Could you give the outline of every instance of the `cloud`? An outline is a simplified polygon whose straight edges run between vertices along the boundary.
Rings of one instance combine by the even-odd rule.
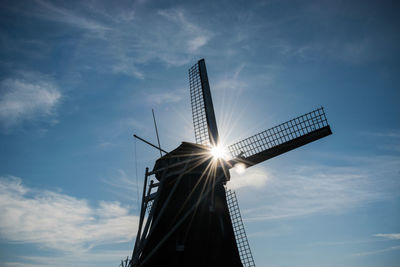
[[[185,95],[185,89],[175,89],[177,90],[169,91],[170,90],[155,92],[157,93],[151,93],[147,94],[147,99],[149,103],[158,105],[163,104],[172,103],[176,103],[181,101]]]
[[[43,19],[59,22],[71,25],[80,28],[92,31],[102,32],[109,29],[97,21],[89,19],[86,17],[73,12],[70,10],[58,7],[47,1],[40,0],[36,0],[37,5],[39,8],[31,14]]]
[[[232,172],[231,170],[231,178],[229,182],[227,183],[227,187],[231,189],[237,189],[245,187],[249,187],[260,188],[264,187],[268,181],[269,174],[267,172],[264,168],[260,167],[258,168],[252,168],[246,169],[243,173],[237,172],[234,167]]]
[[[136,233],[138,218],[129,213],[129,208],[122,206],[117,202],[109,202],[101,201],[97,207],[92,207],[86,200],[51,191],[31,189],[23,185],[20,178],[10,176],[0,178],[0,214],[0,233],[2,237],[10,242],[38,244],[42,247],[63,252],[76,253],[87,251],[96,246],[103,244],[112,244],[131,241]]]
[[[120,73],[125,74],[129,76],[133,76],[139,79],[144,79],[144,75],[143,72],[139,71],[134,62],[133,61],[123,57],[115,63],[112,67],[112,71],[115,73]]]
[[[240,74],[242,71],[246,66],[246,64],[242,63],[235,67],[223,77],[221,77],[217,78],[215,83],[213,87],[214,90],[227,90],[231,91],[236,90],[242,90],[246,88],[247,88],[247,84],[242,81],[238,79]]]
[[[357,256],[366,256],[382,253],[395,250],[400,250],[400,246],[394,246],[387,248],[378,250],[363,252],[357,253],[353,255]]]
[[[4,262],[2,266],[13,267],[42,267],[46,266],[53,267],[80,266],[78,267],[105,266],[118,266],[121,260],[128,255],[131,255],[132,251],[130,250],[114,250],[112,251],[108,251],[94,252],[90,251],[77,254],[52,255],[51,257],[41,256],[21,256],[16,259]]]
[[[56,106],[60,101],[62,97],[61,91],[53,81],[47,77],[41,74],[26,72],[21,72],[17,77],[4,79],[0,84],[1,91],[0,100],[0,123],[6,130],[13,127],[24,121],[30,121],[42,117],[48,117],[52,115]]]
[[[144,73],[140,70],[140,66],[145,65],[149,62],[156,60],[164,63],[170,66],[180,66],[188,64],[193,56],[200,53],[201,48],[205,46],[213,36],[212,32],[201,27],[188,19],[187,10],[180,8],[167,9],[159,10],[155,13],[143,14],[148,18],[144,19],[139,14],[137,19],[131,22],[122,25],[118,24],[110,25],[113,30],[106,33],[108,38],[104,39],[105,45],[101,46],[107,50],[102,53],[107,57],[112,59],[112,71],[135,76],[141,79],[145,77]]]
[[[386,137],[398,139],[400,138],[400,131],[399,131],[391,130],[393,131],[381,132],[367,132],[364,134],[376,136],[379,137]]]
[[[396,250],[400,250],[400,246],[392,246],[386,248],[375,250],[368,251],[352,254],[355,256],[366,256],[383,253],[392,251]],[[382,240],[400,240],[400,233],[396,233],[384,234],[378,233],[380,234],[375,234],[372,236],[376,237],[380,237],[384,239]]]
[[[252,208],[243,209],[244,218],[249,221],[258,221],[288,218],[324,212],[343,212],[349,209],[371,203],[379,200],[390,199],[398,194],[399,181],[398,181],[400,161],[400,157],[376,156],[375,158],[365,157],[346,159],[353,165],[345,167],[321,165],[311,165],[309,162],[307,167],[296,165],[284,167],[284,171],[269,168],[268,178],[261,190],[247,189],[247,193],[251,194],[251,198],[244,198],[246,205]]]
[[[388,151],[393,152],[400,152],[400,131],[398,130],[393,129],[391,130],[384,131],[364,132],[359,133],[365,137],[374,138],[374,140],[369,142],[378,143],[377,148]]]
[[[141,194],[139,187],[142,188],[142,185],[139,185],[138,179],[132,179],[132,177],[128,176],[124,170],[118,170],[118,174],[110,178],[105,179],[101,180],[107,185],[107,189],[115,194],[119,199],[124,200],[131,202],[134,200],[138,210],[140,209],[140,204],[139,193]]]
[[[188,41],[188,49],[190,52],[194,52],[198,50],[199,48],[203,46],[208,42],[208,38],[206,36],[202,35],[201,36],[197,36],[194,38]]]
[[[197,25],[189,19],[185,9],[168,9],[147,13],[137,13],[134,19],[123,22],[109,20],[107,26],[111,30],[107,31],[103,31],[103,35],[87,35],[83,45],[79,49],[77,53],[83,59],[87,59],[89,54],[102,59],[107,63],[102,65],[103,67],[95,66],[96,69],[103,68],[101,71],[107,72],[111,70],[112,72],[135,77],[139,79],[143,79],[147,76],[144,70],[150,61],[159,61],[170,66],[180,66],[188,64],[191,60],[193,56],[197,55],[213,36],[212,32]],[[112,15],[119,17],[119,13]],[[85,64],[91,64],[88,60]],[[94,49],[94,47],[99,47],[99,49]]]
[[[248,87],[247,84],[242,81],[233,79],[227,77],[227,78],[218,79],[215,84],[213,88],[213,89],[218,90],[227,90],[231,92],[233,91],[237,91],[240,93],[242,90],[247,88]]]
[[[326,39],[319,39],[321,40],[305,43],[293,43],[291,40],[281,41],[274,45],[273,48],[277,49],[282,56],[302,62],[319,62],[329,60],[338,61],[347,64],[364,64],[374,60],[379,56],[373,51],[377,51],[378,44],[376,40],[368,38],[361,38],[354,40],[341,39],[333,41]]]
[[[190,52],[194,52],[198,50],[198,49],[206,44],[212,36],[210,32],[201,28],[188,20],[185,15],[183,9],[169,9],[167,10],[161,10],[157,13],[164,17],[168,20],[174,22],[180,28],[179,33],[186,37],[186,49]]]
[[[400,233],[393,233],[389,234],[378,234],[372,235],[376,237],[381,237],[387,239],[392,239],[399,240],[400,238]]]
[[[213,36],[212,32],[197,25],[189,19],[185,9],[168,9],[144,15],[148,18],[144,20],[139,14],[137,20],[126,23],[123,25],[117,24],[109,25],[113,30],[106,33],[108,38],[104,39],[105,43],[102,47],[106,49],[105,55],[112,58],[113,71],[134,76],[141,79],[145,77],[144,73],[140,70],[140,66],[154,60],[157,60],[171,66],[181,66],[189,63],[192,57],[200,52],[200,49],[206,45]]]
[[[37,0],[27,8],[22,8],[19,4],[11,5],[9,9],[20,15],[57,23],[46,31],[45,35],[38,37],[43,39],[55,29],[64,32],[79,29],[80,33],[71,35],[71,39],[74,44],[71,62],[83,69],[89,69],[107,73],[111,72],[130,76],[143,80],[146,76],[145,70],[150,62],[159,61],[170,66],[180,66],[188,64],[193,58],[202,52],[202,48],[207,45],[214,35],[212,31],[203,27],[187,9],[181,8],[174,8],[154,10],[144,10],[142,5],[132,2],[117,6],[102,2],[57,3],[41,0]],[[45,42],[46,46],[57,44],[52,42]],[[44,53],[48,53],[53,49],[47,49]]]

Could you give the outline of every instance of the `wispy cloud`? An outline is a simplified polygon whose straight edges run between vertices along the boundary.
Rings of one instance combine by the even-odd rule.
[[[184,9],[173,8],[141,15],[137,14],[135,19],[123,23],[110,21],[106,26],[113,30],[103,32],[106,38],[97,39],[92,43],[96,46],[101,43],[101,49],[97,50],[98,56],[108,61],[111,69],[114,73],[119,73],[135,77],[139,79],[144,79],[146,75],[144,66],[150,62],[155,61],[159,61],[170,66],[181,66],[189,63],[192,57],[200,53],[202,48],[206,45],[213,36],[212,32],[199,26],[190,20],[187,15],[188,11]],[[92,51],[92,47],[83,46],[78,53],[86,55],[87,50]],[[90,36],[90,38],[98,38],[98,36]],[[147,20],[142,17],[147,15]]]
[[[288,40],[278,42],[278,43],[273,46],[283,56],[289,59],[304,62],[337,61],[342,63],[354,65],[365,64],[377,59],[380,55],[380,53],[376,53],[381,45],[377,38],[374,38],[370,36],[361,36],[352,40],[344,38],[339,38],[335,40],[325,39],[321,38],[320,40],[306,43],[300,43],[292,42],[289,37]]]
[[[244,173],[241,173],[241,170],[236,170],[234,167],[231,172],[231,179],[227,184],[227,186],[231,189],[237,189],[245,187],[249,187],[260,188],[264,187],[268,181],[269,177],[268,173],[265,169],[261,168],[251,168],[247,169]]]
[[[357,253],[353,255],[357,256],[367,256],[377,254],[383,253],[396,250],[400,250],[400,246],[393,246],[388,248],[382,249],[369,251]]]
[[[393,129],[392,130],[367,132],[363,132],[359,133],[364,137],[372,138],[373,142],[377,144],[377,148],[387,151],[394,152],[400,152],[400,131]]]
[[[189,63],[192,57],[198,54],[203,47],[210,41],[214,34],[210,31],[201,27],[188,18],[188,11],[182,8],[160,9],[155,13],[146,14],[152,22],[150,23],[139,18],[136,21],[126,24],[122,27],[116,24],[107,40],[106,47],[109,48],[107,53],[116,59],[118,68],[113,68],[125,74],[131,72],[131,66],[138,66],[155,60],[160,61],[170,66],[181,66]],[[120,64],[121,59],[130,64]],[[132,31],[135,33],[133,36]]]
[[[38,8],[35,12],[31,13],[33,15],[43,19],[48,20],[54,21],[71,25],[80,28],[93,31],[102,32],[108,29],[108,28],[99,22],[89,18],[83,15],[79,15],[79,14],[68,9],[57,6],[50,2],[42,0],[35,0]]]
[[[387,137],[391,138],[400,139],[400,131],[393,130],[384,132],[383,131],[379,132],[363,132],[363,134],[372,136],[381,137]]]
[[[48,117],[53,114],[55,107],[61,101],[62,94],[57,85],[48,77],[42,74],[27,72],[21,72],[15,77],[4,79],[0,84],[1,91],[0,98],[0,122],[4,129],[9,129],[26,120],[34,120],[40,117]]]
[[[234,91],[242,91],[242,90],[247,88],[247,84],[245,82],[238,80],[233,79],[230,77],[225,77],[227,78],[222,78],[217,80],[213,88],[213,89],[218,90],[227,90],[231,92]]]
[[[190,52],[194,52],[198,50],[198,49],[206,44],[212,36],[210,32],[190,22],[186,17],[183,9],[178,9],[174,8],[176,9],[161,10],[157,13],[164,17],[168,20],[174,22],[180,29],[179,33],[186,38],[185,45],[186,43],[186,49]]]
[[[172,90],[160,91],[153,93],[148,93],[146,97],[149,103],[158,105],[163,104],[172,103],[176,103],[182,100],[185,95],[185,90],[183,89],[178,89],[171,91]]]
[[[381,234],[376,234],[373,236],[377,237],[381,237],[386,239],[399,240],[400,238],[400,233],[395,233],[385,234],[379,233]]]
[[[79,266],[91,267],[98,266],[103,264],[107,264],[109,266],[118,266],[121,260],[133,252],[129,250],[113,250],[111,251],[100,251],[102,252],[85,251],[81,253],[74,254],[54,255],[50,257],[42,256],[21,256],[13,260],[1,263],[5,266],[10,267],[43,267],[47,266],[52,267]]]
[[[116,195],[118,196],[118,199],[130,201],[135,200],[139,210],[139,199],[139,185],[137,180],[130,178],[124,170],[118,170],[115,176],[101,180],[108,185],[108,189]]]
[[[0,184],[0,225],[0,232],[3,238],[11,242],[36,244],[46,248],[76,254],[102,244],[110,244],[131,241],[135,234],[138,221],[137,217],[130,214],[128,207],[121,206],[119,202],[110,202],[100,201],[97,207],[93,207],[84,199],[80,199],[60,193],[51,191],[31,189],[23,185],[21,179],[14,177],[0,177]]]
[[[80,32],[72,37],[76,44],[72,60],[79,66],[102,72],[110,72],[127,75],[141,79],[146,77],[145,69],[149,62],[159,61],[169,66],[181,66],[189,63],[193,57],[198,55],[214,36],[212,31],[200,25],[186,8],[172,8],[153,10],[140,9],[140,3],[126,3],[117,7],[101,2],[56,3],[44,0],[36,0],[26,10],[17,5],[12,8],[19,15],[41,19],[45,21],[57,22],[56,29],[79,30]]]
[[[361,252],[353,254],[355,256],[368,256],[372,255],[379,254],[396,250],[400,250],[400,246],[391,246],[386,248],[373,250]],[[379,241],[385,241],[396,240],[400,240],[400,233],[396,233],[384,234],[378,233],[380,234],[375,234],[372,236],[382,238],[377,240]]]
[[[218,77],[216,81],[213,88],[215,90],[226,90],[230,91],[231,94],[233,90],[238,90],[240,91],[247,88],[247,84],[240,80],[239,76],[242,71],[246,66],[246,64],[244,63],[240,63],[236,68],[232,68],[232,72],[228,72],[228,73],[229,74],[224,77]]]
[[[133,76],[139,79],[144,79],[144,73],[138,69],[135,65],[135,62],[131,59],[125,57],[121,57],[118,61],[117,59],[115,63],[112,67],[112,71],[115,73],[120,73],[125,74],[129,76]]]
[[[353,167],[339,167],[319,165],[298,166],[286,167],[284,171],[272,170],[264,174],[268,178],[262,190],[251,190],[251,198],[244,199],[254,208],[243,209],[244,218],[250,221],[257,221],[287,218],[323,212],[342,212],[352,208],[370,203],[379,200],[390,198],[398,194],[398,167],[400,163],[400,157],[377,157],[375,158],[353,158]],[[250,200],[257,198],[257,202]],[[267,205],[258,203],[268,203]]]
[[[52,31],[74,33],[69,38],[76,44],[71,52],[71,59],[80,70],[84,68],[104,72],[113,72],[143,79],[145,75],[146,64],[152,61],[160,61],[170,66],[180,66],[188,63],[209,41],[213,35],[211,31],[202,27],[188,15],[189,11],[183,8],[173,8],[153,10],[139,9],[141,5],[138,1],[119,5],[113,5],[101,1],[71,2],[65,3],[42,0],[35,0],[28,5],[10,4],[6,8],[17,15],[51,22],[52,27],[31,41],[42,42],[41,47],[47,47],[40,50],[40,58],[46,58],[52,50],[51,47],[58,44],[45,38],[54,33]],[[22,41],[5,35],[5,37],[16,42]],[[20,49],[25,54],[32,49]]]

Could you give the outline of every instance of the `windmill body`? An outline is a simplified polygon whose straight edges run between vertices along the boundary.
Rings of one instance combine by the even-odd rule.
[[[212,149],[219,146],[219,137],[204,58],[189,69],[189,77],[193,118],[196,140],[196,144],[184,142],[177,148],[158,159],[152,171],[146,170],[139,226],[130,266],[255,266],[244,229],[235,194],[226,190],[225,185],[230,178],[228,170],[238,164],[249,167],[296,148],[324,137],[332,133],[322,107],[236,143],[228,147],[232,159],[218,158],[212,155]]]
[[[240,259],[230,218],[225,193],[224,184],[226,177],[221,167],[215,169],[214,175],[204,175],[204,170],[211,166],[212,158],[205,159],[204,155],[209,153],[209,149],[206,147],[184,142],[176,149],[158,160],[155,165],[154,169],[163,169],[155,175],[160,183],[158,201],[153,203],[154,213],[152,219],[155,224],[151,227],[138,264],[144,266],[242,266]],[[157,250],[153,251],[159,244],[161,244]]]

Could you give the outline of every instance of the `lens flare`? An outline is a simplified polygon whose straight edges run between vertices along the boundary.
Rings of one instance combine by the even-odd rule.
[[[239,175],[244,173],[246,169],[246,168],[245,164],[241,163],[238,163],[234,165],[234,169],[237,174],[239,174]]]
[[[225,159],[227,157],[225,148],[222,146],[218,145],[211,148],[211,154],[215,160],[218,159]]]

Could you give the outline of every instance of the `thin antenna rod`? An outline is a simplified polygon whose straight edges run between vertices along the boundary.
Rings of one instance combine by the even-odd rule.
[[[155,118],[154,109],[152,109],[152,112],[154,124],[157,138],[159,151],[160,153],[160,157],[162,157],[162,155],[160,143],[158,131],[156,122]]]
[[[168,152],[167,152],[161,148],[156,146],[153,144],[141,138],[135,134],[133,136],[138,139],[155,148],[165,153],[166,154],[168,154]]]

